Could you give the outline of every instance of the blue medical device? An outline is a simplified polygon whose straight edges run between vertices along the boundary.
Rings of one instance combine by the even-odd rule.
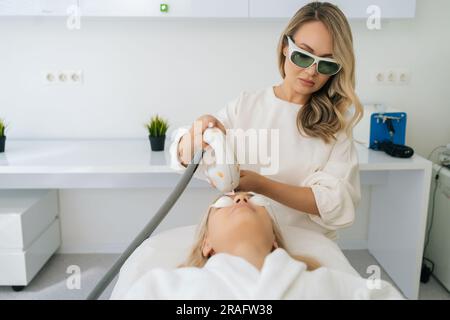
[[[397,112],[395,113],[375,113],[371,115],[370,132],[370,148],[378,151],[379,143],[385,141],[390,141],[395,144],[405,145],[406,126],[407,118],[406,113],[402,112]]]
[[[403,112],[394,112],[390,113],[375,113],[371,115],[370,132],[370,144],[369,148],[374,150],[383,151],[394,157],[403,158],[408,158],[412,157],[414,153],[413,149],[405,145],[406,131],[407,115]]]

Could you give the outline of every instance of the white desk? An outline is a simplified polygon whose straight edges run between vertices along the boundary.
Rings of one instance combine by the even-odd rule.
[[[169,168],[169,152],[150,152],[149,140],[7,140],[6,153],[0,154],[0,189],[39,189],[90,188],[132,188],[169,187],[174,185],[180,177]],[[425,232],[432,163],[416,155],[410,159],[401,159],[393,158],[383,153],[358,146],[362,184],[372,185],[369,223],[368,246],[369,250],[408,298],[418,299],[422,255]],[[189,187],[209,187],[205,182],[194,179]]]

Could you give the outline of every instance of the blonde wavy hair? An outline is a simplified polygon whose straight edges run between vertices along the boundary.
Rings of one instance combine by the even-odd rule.
[[[179,268],[184,267],[196,267],[200,268],[205,265],[209,258],[204,256],[202,252],[202,247],[208,231],[208,226],[209,216],[213,208],[210,206],[206,213],[203,217],[200,223],[197,227],[194,243],[191,249],[185,262],[178,266]],[[307,270],[311,271],[321,267],[320,263],[311,257],[296,255],[291,254],[287,248],[286,244],[281,232],[280,228],[274,218],[272,216],[272,226],[274,234],[278,247],[283,249],[295,259],[299,261],[304,262],[307,266]],[[222,195],[215,199],[212,203],[222,196]]]
[[[344,14],[337,6],[327,2],[311,2],[298,10],[288,23],[279,40],[277,50],[279,72],[284,80],[285,76],[284,66],[286,57],[283,53],[283,49],[288,45],[287,36],[293,37],[296,32],[303,24],[313,21],[321,21],[327,28],[333,38],[333,56],[342,67],[339,73],[331,77],[321,89],[311,95],[310,99],[303,105],[297,115],[297,127],[301,135],[320,138],[327,143],[337,138],[333,135],[344,128],[349,138],[353,138],[352,128],[359,122],[363,115],[363,107],[355,92],[355,58],[351,28]],[[352,104],[356,108],[353,116],[347,124],[345,114]]]

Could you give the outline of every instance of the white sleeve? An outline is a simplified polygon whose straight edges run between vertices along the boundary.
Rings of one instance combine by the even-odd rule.
[[[178,145],[180,140],[183,135],[189,131],[189,126],[184,126],[174,130],[171,135],[171,142],[169,150],[170,156],[170,168],[178,172],[179,171],[183,171],[185,168],[180,162],[178,158]]]
[[[240,95],[231,101],[224,107],[220,110],[219,110],[215,116],[224,126],[227,129],[231,129],[236,128],[237,121],[239,109],[239,107],[242,101],[245,94],[245,91],[243,91],[239,94]]]
[[[317,207],[318,207],[320,216],[309,214],[310,219],[327,229],[334,230],[348,226],[353,223],[355,216],[355,210],[359,203],[361,198],[360,184],[359,165],[358,155],[354,141],[348,137],[343,129],[336,136],[337,140],[331,152],[330,157],[324,168],[313,173],[304,180],[303,185],[311,188],[314,194]]]
[[[178,156],[178,145],[180,140],[183,135],[189,131],[190,126],[182,126],[172,132],[171,136],[169,154],[170,152],[170,168],[177,172],[182,173],[186,169],[180,162]],[[243,91],[239,96],[230,102],[223,108],[218,111],[215,116],[224,126],[227,130],[228,129],[234,128],[236,123],[238,106],[244,93]],[[202,180],[207,180],[204,173],[205,167],[201,162],[194,175],[196,177]]]
[[[172,132],[169,152],[170,154],[170,168],[176,172],[182,174],[186,169],[181,163],[178,156],[178,145],[180,140],[183,135],[189,131],[190,127],[188,126],[182,126]],[[206,167],[201,161],[198,167],[193,176],[201,180],[207,181],[207,177],[204,173]]]

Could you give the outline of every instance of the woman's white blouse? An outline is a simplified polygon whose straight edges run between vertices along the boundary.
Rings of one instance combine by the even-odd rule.
[[[353,140],[342,130],[335,135],[337,140],[327,144],[319,138],[305,137],[298,132],[296,121],[297,113],[302,106],[276,98],[272,85],[265,89],[254,92],[243,92],[215,115],[222,122],[226,129],[256,130],[259,139],[264,136],[259,134],[267,130],[267,147],[269,151],[262,154],[267,154],[272,162],[268,165],[261,165],[265,160],[252,165],[247,162],[255,152],[246,150],[246,163],[241,163],[241,169],[255,171],[281,183],[298,186],[310,187],[313,191],[320,216],[308,214],[288,207],[273,200],[272,204],[278,223],[302,227],[318,231],[332,239],[336,239],[336,230],[351,225],[355,217],[355,210],[361,198],[359,169],[357,152]],[[170,148],[171,160],[171,167],[178,172],[186,169],[178,162],[177,149],[180,138],[188,131],[190,126],[186,126],[175,130],[172,134],[172,140]],[[275,141],[279,140],[278,146],[279,151],[272,156],[271,151]],[[205,179],[201,165],[196,172],[196,176],[201,179]],[[271,132],[278,132],[279,138],[270,140]],[[278,167],[278,171],[271,169]],[[278,161],[278,165],[273,165]]]

